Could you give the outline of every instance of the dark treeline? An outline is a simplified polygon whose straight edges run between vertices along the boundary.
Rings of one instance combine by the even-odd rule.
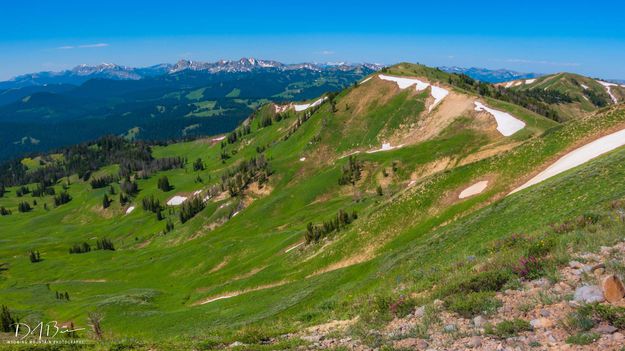
[[[533,90],[539,89],[525,90],[517,90],[509,89],[491,84],[478,81],[464,74],[451,74],[448,80],[448,83],[469,91],[476,93],[482,96],[489,97],[519,105],[529,110],[553,120],[560,122],[563,121],[562,117],[553,109],[549,106],[547,101],[553,101],[559,99],[570,100],[571,98],[564,94],[541,93]]]
[[[38,183],[45,182],[53,185],[61,178],[77,173],[82,179],[89,179],[90,173],[104,166],[115,164],[129,163],[153,166],[150,144],[143,142],[132,142],[118,136],[106,136],[95,141],[80,144],[54,151],[63,155],[62,159],[57,161],[53,160],[37,169],[29,170],[22,164],[20,159],[13,160],[0,165],[0,184],[7,186],[13,186],[31,183]]]
[[[90,184],[93,189],[102,188],[109,186],[112,183],[118,181],[119,178],[115,176],[111,175],[102,175],[104,176],[96,177],[91,177]]]
[[[312,223],[307,224],[307,230],[305,234],[305,239],[307,244],[313,242],[317,242],[333,232],[341,230],[358,218],[357,213],[354,211],[350,214],[345,211],[341,209],[334,218],[324,222],[320,225],[315,225]]]

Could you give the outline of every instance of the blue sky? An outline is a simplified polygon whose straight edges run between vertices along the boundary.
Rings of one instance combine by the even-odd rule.
[[[208,61],[246,57],[273,59],[285,62],[325,61],[376,62],[390,64],[402,61],[418,62],[434,66],[451,65],[510,69],[539,72],[571,71],[596,77],[625,79],[625,27],[622,23],[625,2],[617,1],[463,1],[314,1],[297,3],[293,1],[159,1],[62,1],[34,0],[3,2],[0,12],[0,80],[28,72],[66,69],[82,63],[91,64],[110,62],[133,66],[143,66],[165,62],[174,62],[181,58]]]

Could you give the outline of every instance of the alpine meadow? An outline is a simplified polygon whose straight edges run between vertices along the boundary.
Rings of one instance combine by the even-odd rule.
[[[530,1],[518,14],[509,5],[479,2],[485,9],[474,20],[509,12],[509,26],[477,30],[460,13],[436,18],[433,5],[398,4],[394,10],[354,4],[328,4],[313,17],[304,6],[243,2],[240,6],[185,4],[185,12],[166,3],[125,4],[114,1],[111,8],[42,5],[42,9],[7,4],[6,39],[0,39],[0,74],[10,76],[0,83],[0,350],[625,350],[625,83],[620,57],[625,58],[625,31],[611,22],[590,20],[585,33],[561,17],[549,23],[522,15],[554,16],[561,10]],[[424,17],[422,24],[409,22],[408,12]],[[376,20],[378,28],[363,28],[362,20]],[[580,19],[578,7],[561,15]],[[186,57],[173,64],[162,63],[173,57]],[[82,32],[68,26],[88,24]],[[534,43],[548,39],[551,48]],[[20,20],[42,30],[25,28]],[[59,31],[46,32],[44,23]]]

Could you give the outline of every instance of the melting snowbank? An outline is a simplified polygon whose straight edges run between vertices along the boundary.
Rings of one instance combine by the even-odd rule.
[[[380,74],[378,77],[383,80],[395,82],[398,86],[402,90],[414,85],[417,91],[421,91],[426,89],[431,86],[431,95],[435,100],[433,104],[429,108],[430,113],[435,106],[439,104],[449,93],[447,90],[427,83],[415,78],[408,78],[389,76],[384,75]]]
[[[167,202],[167,205],[174,206],[180,205],[187,200],[187,197],[179,196],[177,195],[173,197]]]
[[[541,182],[556,175],[578,166],[615,149],[625,145],[625,129],[621,131],[602,137],[567,154],[526,183],[511,192],[511,194]]]
[[[314,107],[319,105],[328,98],[326,97],[322,97],[324,98],[320,98],[312,103],[308,104],[294,104],[295,111],[300,112],[305,110],[311,107]]]
[[[527,79],[526,81],[525,79],[525,84],[531,84],[535,82],[537,80],[535,79]]]
[[[432,96],[435,100],[431,106],[429,108],[430,113],[448,94],[449,94],[449,91],[445,89],[432,85],[431,88],[431,94]]]
[[[470,197],[481,193],[486,189],[488,185],[488,181],[481,181],[474,184],[462,191],[459,195],[459,199],[462,199]]]
[[[129,214],[134,211],[135,207],[136,206],[130,206],[126,211],[126,212],[124,213]]]
[[[617,104],[618,102],[618,100],[615,95],[614,96],[611,90],[612,85],[613,86],[618,86],[618,84],[610,83],[598,80],[597,82],[604,86],[605,87],[608,94],[611,98],[614,103]]]
[[[514,134],[525,127],[526,124],[522,121],[514,117],[508,113],[490,108],[479,102],[475,100],[475,111],[485,111],[489,113],[495,117],[498,126],[497,129],[502,135],[506,136],[510,136]]]

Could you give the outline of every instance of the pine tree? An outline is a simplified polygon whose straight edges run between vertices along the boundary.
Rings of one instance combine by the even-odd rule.
[[[103,208],[105,209],[109,207],[111,203],[111,201],[107,195],[108,194],[104,194],[103,198],[102,203]]]
[[[172,188],[167,177],[168,176],[162,176],[162,177],[158,179],[158,188],[165,192],[167,192],[171,190]]]
[[[29,258],[32,263],[36,263],[41,261],[40,253],[39,252],[35,250],[36,251],[30,251],[29,254]]]
[[[1,332],[5,332],[7,333],[15,331],[15,324],[17,323],[16,319],[12,316],[7,306],[3,305],[2,305],[0,309],[0,330]]]

